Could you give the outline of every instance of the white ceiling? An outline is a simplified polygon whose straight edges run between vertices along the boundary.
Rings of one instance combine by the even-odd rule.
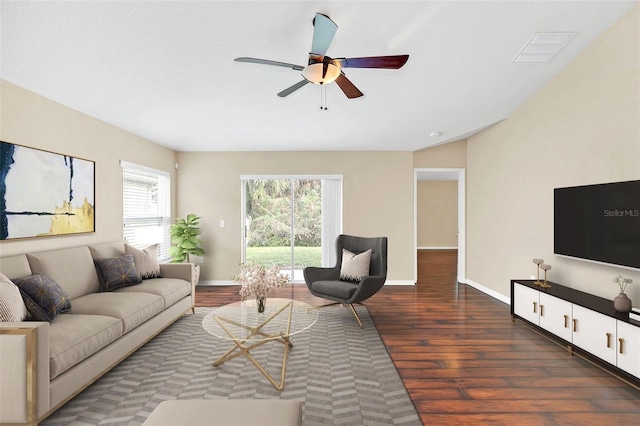
[[[150,140],[179,151],[227,151],[392,150],[413,151],[463,138],[506,118],[637,2],[605,1],[406,1],[354,1],[326,2],[304,1],[66,1],[1,1],[1,78]],[[327,54],[333,57],[347,57],[410,54],[409,62],[400,70],[345,69],[348,78],[366,95],[349,101],[334,83],[326,87],[327,111],[320,111],[320,86],[308,85],[284,99],[275,94],[301,80],[298,70],[232,61],[236,57],[247,56],[306,65],[313,31],[312,19],[317,11],[328,15],[339,27]],[[578,34],[551,62],[543,64],[513,64],[512,60],[536,32],[574,32]],[[431,132],[441,132],[442,136],[430,137]]]

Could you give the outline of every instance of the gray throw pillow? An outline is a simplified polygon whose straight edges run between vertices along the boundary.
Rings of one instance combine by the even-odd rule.
[[[135,266],[133,254],[126,254],[122,256],[114,258],[94,259],[100,282],[100,288],[101,292],[108,292],[123,287],[138,284],[142,282],[140,275]]]
[[[342,262],[340,274],[340,280],[360,282],[359,281],[364,277],[369,275],[370,261],[372,250],[370,249],[362,253],[355,254],[343,248],[342,253]]]
[[[125,244],[125,254],[132,254],[134,257],[134,262],[142,280],[157,278],[161,278],[159,262],[158,261],[158,243],[141,250],[127,244]]]
[[[42,274],[38,274],[29,277],[12,279],[19,288],[26,307],[33,318],[38,321],[46,321],[51,322],[58,314],[69,311],[71,307],[70,299],[62,287],[52,279],[46,275]]]

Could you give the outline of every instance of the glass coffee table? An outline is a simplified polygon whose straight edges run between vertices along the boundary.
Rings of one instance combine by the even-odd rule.
[[[317,310],[307,303],[283,298],[267,298],[264,313],[258,313],[256,300],[246,300],[225,305],[206,315],[202,322],[203,328],[211,335],[233,342],[233,346],[212,364],[216,366],[240,356],[246,356],[279,392],[284,389],[285,375],[289,348],[293,346],[290,340],[291,336],[309,329],[317,320],[318,316]],[[252,355],[250,351],[270,342],[277,342],[284,345],[284,349],[280,382],[276,381]]]

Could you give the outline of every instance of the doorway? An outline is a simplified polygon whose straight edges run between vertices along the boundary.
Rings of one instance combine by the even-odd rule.
[[[418,283],[418,251],[419,247],[418,242],[418,218],[420,213],[418,210],[418,183],[425,181],[453,181],[457,182],[457,245],[457,252],[455,255],[457,259],[456,282],[466,282],[465,245],[466,240],[465,197],[465,169],[459,168],[416,168],[414,171],[414,253],[415,257],[414,262],[414,281]]]

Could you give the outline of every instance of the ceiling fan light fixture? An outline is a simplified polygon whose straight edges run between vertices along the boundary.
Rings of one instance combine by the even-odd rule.
[[[340,67],[332,63],[328,63],[327,66],[326,72],[323,77],[324,64],[322,62],[318,62],[310,65],[304,68],[302,72],[302,76],[307,80],[312,83],[321,85],[330,83],[336,80],[340,76],[341,72]]]
[[[364,95],[342,72],[342,68],[361,68],[400,69],[407,61],[410,55],[393,55],[369,57],[341,58],[336,59],[325,55],[334,37],[338,27],[330,18],[323,14],[316,13],[313,24],[314,28],[311,51],[309,55],[308,66],[304,66],[263,59],[246,57],[236,58],[237,62],[246,62],[285,67],[302,72],[303,80],[278,93],[278,97],[285,97],[309,83],[323,86],[334,81],[348,99],[355,99]],[[320,93],[326,93],[322,89]]]

